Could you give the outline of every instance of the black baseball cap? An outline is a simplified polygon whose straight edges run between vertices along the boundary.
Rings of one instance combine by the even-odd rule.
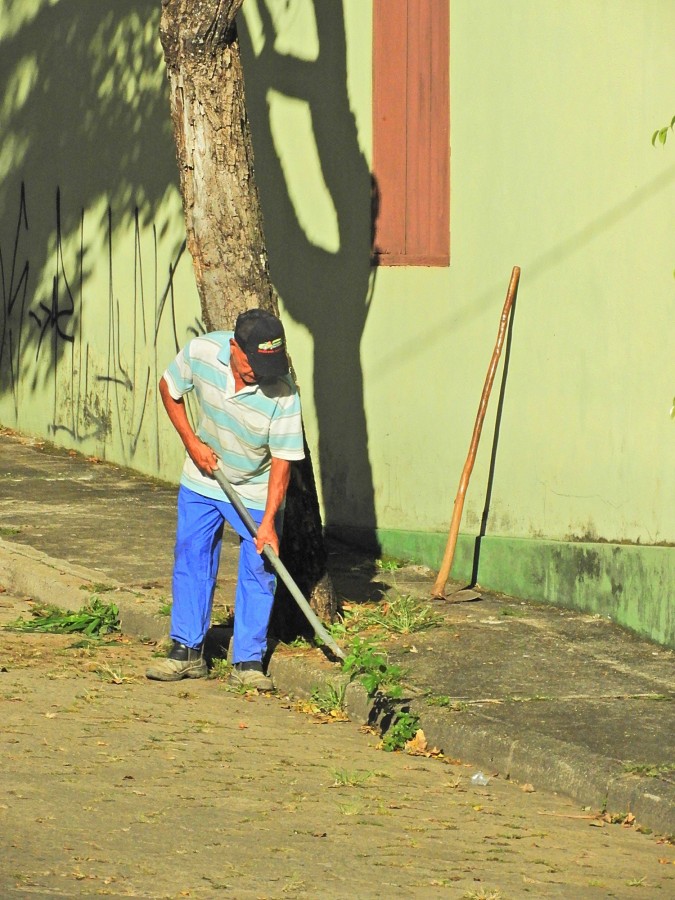
[[[255,308],[241,313],[236,320],[234,335],[235,341],[244,352],[255,375],[260,378],[280,377],[289,373],[289,363],[286,351],[285,333],[281,321],[274,315],[266,310]]]

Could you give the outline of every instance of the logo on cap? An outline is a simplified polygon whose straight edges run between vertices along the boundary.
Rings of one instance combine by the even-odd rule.
[[[273,353],[278,351],[283,348],[284,343],[283,338],[278,338],[267,341],[258,344],[258,351],[262,353]]]

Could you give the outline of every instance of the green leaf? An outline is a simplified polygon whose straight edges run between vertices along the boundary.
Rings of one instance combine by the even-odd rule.
[[[20,631],[34,631],[42,633],[60,633],[70,634],[82,632],[91,637],[119,629],[119,610],[114,604],[105,605],[96,597],[92,597],[91,601],[78,612],[67,611],[63,612],[54,612],[52,608],[46,615],[44,609],[34,612],[34,619],[27,621],[21,619],[5,627]]]

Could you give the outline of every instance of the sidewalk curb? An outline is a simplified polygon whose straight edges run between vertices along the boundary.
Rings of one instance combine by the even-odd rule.
[[[102,572],[85,568],[50,556],[29,546],[13,544],[0,539],[0,568],[5,589],[40,602],[49,603],[61,608],[75,610],[81,608],[91,595],[97,593],[96,585],[106,585],[104,597],[115,603],[119,610],[121,630],[144,640],[160,641],[169,636],[169,618],[156,613],[160,603],[159,596],[151,591],[131,591]]]
[[[675,786],[659,778],[639,778],[626,773],[619,762],[615,763],[582,748],[533,731],[520,732],[517,737],[508,734],[499,722],[500,732],[491,727],[490,717],[482,713],[460,713],[464,721],[458,722],[451,712],[422,709],[417,701],[410,708],[420,716],[428,743],[441,747],[445,755],[469,760],[489,773],[496,770],[501,777],[565,795],[584,805],[616,815],[632,813],[639,823],[661,833],[672,834],[675,829]]]
[[[482,711],[454,713],[450,710],[432,709],[421,699],[390,701],[383,697],[370,698],[361,683],[349,682],[345,689],[345,710],[350,720],[358,724],[379,725],[398,709],[408,710],[418,716],[429,746],[436,746],[449,758],[458,759],[484,769],[488,774],[522,783],[531,783],[537,789],[561,793],[586,806],[616,814],[632,813],[640,824],[666,835],[675,834],[675,785],[660,778],[637,777],[626,773],[621,766],[571,744],[530,731],[519,733],[517,738],[506,733],[501,722],[497,723]],[[0,540],[0,568],[5,589],[41,602],[48,602],[65,609],[79,609],[100,584],[113,589],[105,595],[119,607],[121,631],[143,640],[160,641],[169,636],[169,618],[158,614],[160,596],[150,591],[131,591],[102,573],[53,558],[31,547]],[[303,699],[310,698],[316,687],[345,685],[346,678],[337,667],[330,669],[305,656],[285,656],[273,654],[269,669],[280,693]]]
[[[468,762],[490,775],[522,784],[533,784],[535,788],[562,794],[597,811],[606,811],[613,815],[633,814],[640,824],[660,833],[671,835],[675,832],[675,786],[659,778],[640,778],[627,774],[618,762],[614,764],[596,754],[533,731],[522,733],[516,738],[493,726],[488,716],[478,713],[462,713],[463,721],[457,721],[457,715],[449,711],[430,709],[423,699],[395,700],[379,697],[369,697],[364,687],[358,682],[347,683],[345,695],[345,710],[350,720],[359,724],[379,726],[399,709],[416,714],[429,746],[440,749],[445,757]],[[329,684],[337,687],[345,682],[345,676],[315,667],[306,658],[273,656],[270,665],[271,673],[279,690],[304,699],[310,698],[315,689]]]

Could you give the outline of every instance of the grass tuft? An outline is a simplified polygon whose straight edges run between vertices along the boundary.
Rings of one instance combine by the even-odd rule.
[[[360,622],[363,627],[379,626],[390,632],[400,634],[410,634],[438,627],[443,621],[442,616],[435,612],[430,605],[408,594],[398,594],[392,599],[386,600],[375,609],[364,612],[360,618]]]
[[[313,703],[319,711],[325,714],[329,714],[337,712],[344,712],[345,702],[346,684],[332,685],[334,684],[325,684],[314,688],[311,697]]]

